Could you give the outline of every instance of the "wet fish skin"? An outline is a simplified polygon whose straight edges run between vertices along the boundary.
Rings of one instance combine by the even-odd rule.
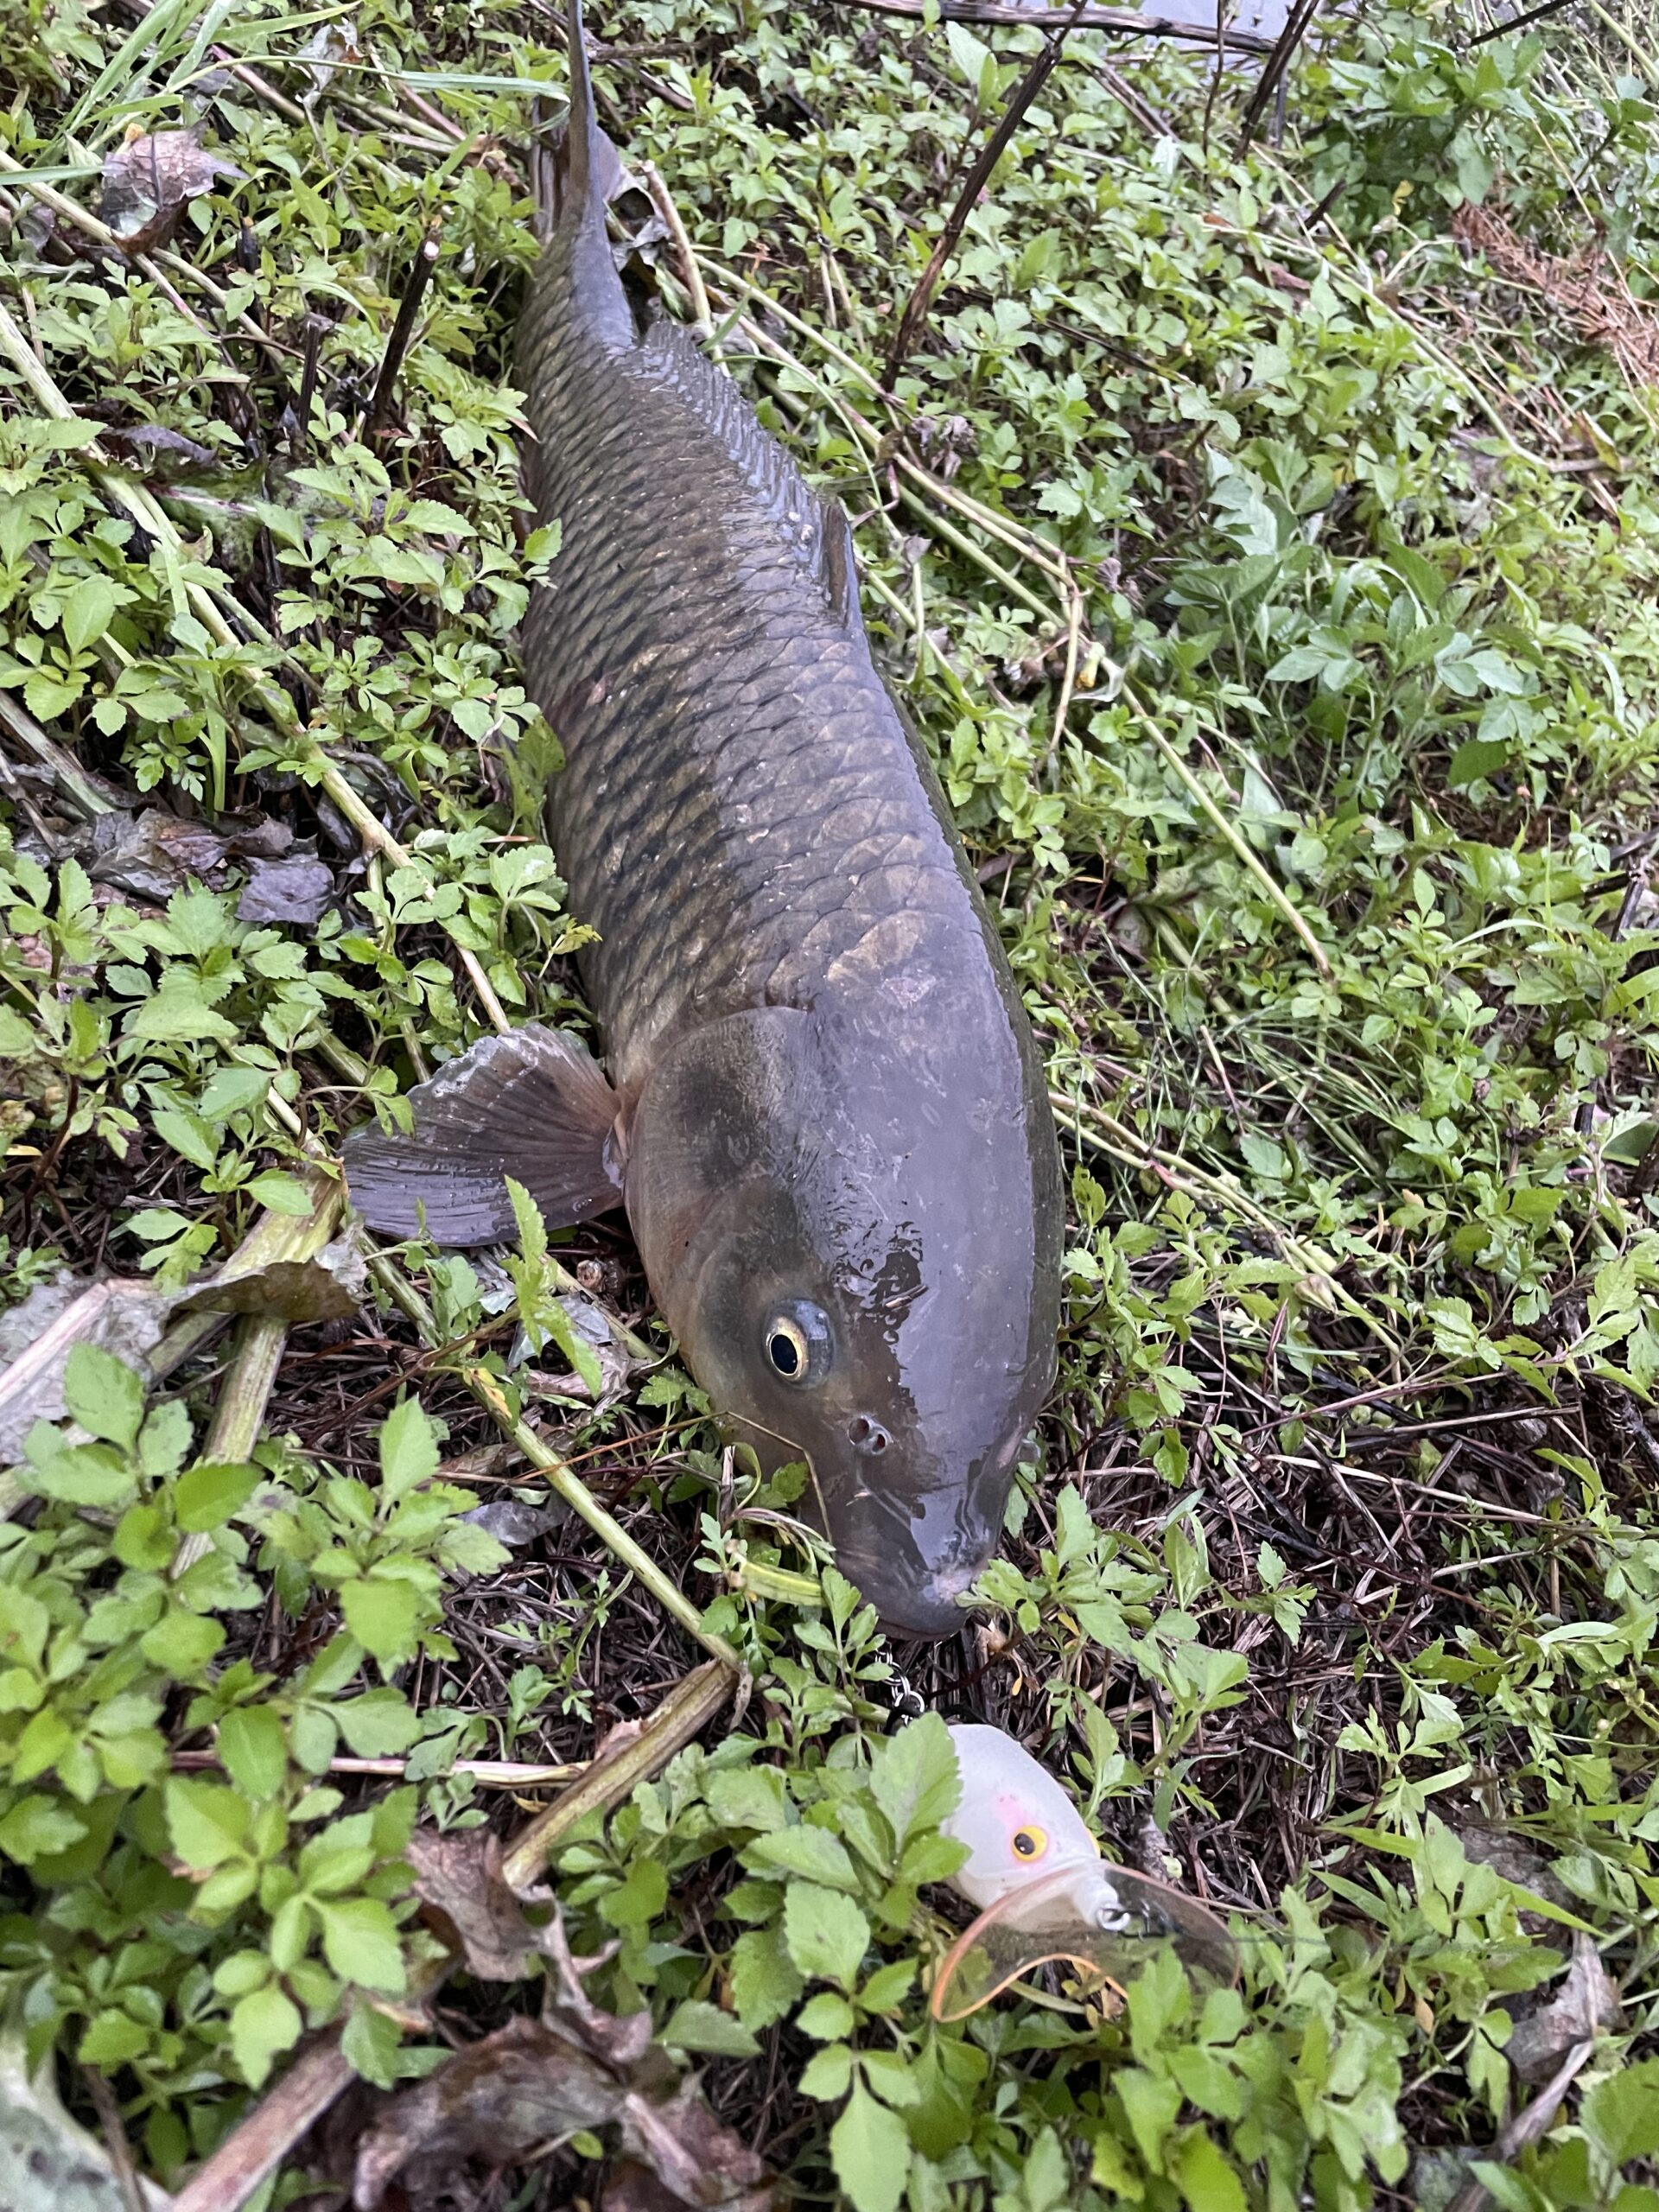
[[[524,623],[528,681],[566,755],[550,792],[550,830],[574,913],[600,933],[581,958],[615,1089],[626,1206],[653,1294],[721,1420],[771,1467],[804,1456],[841,1565],[893,1629],[937,1636],[960,1621],[956,1602],[999,1539],[1017,1454],[1053,1378],[1062,1209],[1058,1154],[1041,1068],[1023,1007],[925,752],[876,671],[862,623],[846,518],[810,488],[731,383],[674,323],[640,315],[618,277],[607,238],[578,5],[571,6],[572,111],[561,219],[533,278],[519,332],[518,376],[534,439],[524,472],[540,522],[560,521],[562,548]],[[799,1339],[805,1373],[779,1374],[778,1346]]]

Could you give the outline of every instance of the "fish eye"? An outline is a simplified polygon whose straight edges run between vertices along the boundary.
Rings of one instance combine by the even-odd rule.
[[[829,1366],[831,1337],[827,1316],[812,1303],[800,1300],[773,1314],[765,1326],[764,1343],[766,1357],[774,1373],[791,1384],[818,1380]]]
[[[1011,1839],[1012,1848],[1016,1858],[1025,1863],[1033,1863],[1040,1859],[1047,1849],[1049,1839],[1046,1830],[1033,1825],[1026,1825],[1016,1830]]]

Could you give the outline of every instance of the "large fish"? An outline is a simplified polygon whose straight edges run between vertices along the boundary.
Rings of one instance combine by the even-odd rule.
[[[416,1091],[414,1137],[361,1134],[346,1148],[351,1192],[372,1226],[449,1243],[480,1244],[512,1232],[502,1173],[516,1176],[557,1225],[625,1205],[654,1297],[723,1425],[772,1467],[801,1459],[840,1564],[894,1630],[938,1636],[998,1541],[1019,1450],[1053,1379],[1062,1208],[1058,1160],[1041,1067],[1022,1007],[927,758],[877,672],[861,616],[849,524],[761,428],[736,387],[673,321],[644,311],[620,279],[606,231],[605,194],[616,157],[597,128],[577,0],[569,7],[570,102],[557,220],[533,279],[519,334],[518,374],[534,437],[524,474],[540,520],[561,522],[562,549],[524,624],[529,684],[566,754],[550,791],[551,833],[575,914],[598,931],[582,966],[608,1059],[605,1073],[575,1037],[531,1026],[478,1046]]]

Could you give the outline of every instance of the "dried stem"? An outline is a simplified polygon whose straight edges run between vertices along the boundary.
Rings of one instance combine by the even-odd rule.
[[[669,231],[677,252],[683,280],[690,299],[693,325],[700,336],[711,334],[714,324],[709,296],[693,245],[674,200],[654,162],[645,161],[639,167],[652,203]]]
[[[200,1464],[238,1464],[248,1459],[255,1446],[287,1341],[289,1323],[277,1315],[251,1314],[242,1321],[237,1348],[199,1457]],[[345,1198],[339,1179],[314,1170],[308,1179],[312,1211],[305,1217],[278,1217],[290,1223],[291,1240],[284,1256],[298,1261],[315,1258],[334,1233]],[[196,1532],[183,1537],[170,1573],[175,1580],[211,1548],[212,1536]]]
[[[1203,45],[1212,45],[1216,36],[1211,24],[1162,16],[1149,16],[1106,6],[1084,4],[1071,10],[1027,6],[1022,0],[939,0],[938,18],[966,23],[1050,31],[1071,29],[1103,29],[1127,36],[1189,40]],[[929,0],[853,0],[853,3],[867,11],[895,17],[925,20]],[[1257,56],[1271,53],[1274,41],[1255,34],[1229,31],[1224,42],[1230,50]]]
[[[1056,28],[1013,93],[1000,120],[971,168],[931,257],[904,309],[886,370],[886,379],[890,385],[915,346],[925,322],[932,296],[981,193],[1027,112],[1059,60],[1066,31],[1075,26],[1083,10],[1080,2]]]
[[[380,434],[389,411],[394,387],[417,321],[420,307],[441,251],[442,224],[435,219],[427,229],[407,279],[365,419],[365,434],[372,438]]]
[[[503,1875],[512,1888],[522,1891],[542,1881],[550,1853],[582,1818],[623,1801],[640,1782],[649,1778],[707,1725],[732,1697],[740,1680],[730,1666],[713,1660],[693,1671],[675,1688],[633,1735],[597,1757],[580,1782],[531,1821],[508,1848],[503,1861]]]
[[[1165,737],[1148,710],[1126,686],[1124,696],[1131,710],[1171,769],[1307,947],[1322,975],[1329,977],[1333,973],[1328,956],[1300,912],[1233,823],[1230,823],[1183,759]]]

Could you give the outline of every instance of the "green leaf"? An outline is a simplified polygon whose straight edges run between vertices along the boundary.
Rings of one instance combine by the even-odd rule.
[[[1601,2156],[1615,2171],[1633,2159],[1659,2153],[1659,2058],[1648,2058],[1610,2074],[1586,2091],[1580,2107],[1580,2125]]]
[[[23,688],[24,702],[30,714],[43,723],[56,720],[80,696],[85,688],[85,677],[78,673],[63,679],[41,671],[28,677]]]
[[[865,1914],[851,1898],[804,1880],[791,1884],[785,1897],[784,1923],[785,1944],[791,1961],[803,1976],[832,1980],[850,1994],[871,1937]]]
[[[148,2050],[151,2041],[151,2031],[124,2011],[109,2007],[95,2015],[83,2035],[76,2050],[76,2056],[82,2064],[110,2070],[135,2060]]]
[[[801,2073],[797,2086],[804,2095],[825,2102],[837,2101],[847,2093],[853,2074],[853,2053],[846,2045],[838,2044],[828,2047],[814,2055]]]
[[[944,1721],[935,1713],[912,1721],[877,1746],[872,1762],[870,1786],[877,1803],[887,1818],[900,1851],[912,1829],[934,1827],[957,1806],[962,1793],[957,1758]]]
[[[354,1638],[385,1668],[413,1656],[418,1640],[423,1606],[419,1593],[407,1582],[380,1579],[348,1580],[341,1588],[340,1601],[346,1624]]]
[[[86,1823],[61,1800],[37,1793],[26,1796],[0,1820],[0,1853],[22,1865],[68,1850],[89,1833]]]
[[[1460,744],[1453,754],[1447,771],[1448,787],[1460,791],[1497,773],[1509,761],[1511,748],[1507,742],[1477,738]]]
[[[844,1845],[827,1830],[811,1826],[796,1826],[757,1837],[742,1855],[751,1867],[771,1866],[828,1886],[851,1891],[859,1888],[858,1875]]]
[[[294,1177],[275,1172],[267,1172],[253,1178],[245,1186],[246,1193],[268,1210],[288,1217],[302,1218],[312,1213],[314,1198],[305,1185]]]
[[[152,1111],[151,1121],[156,1134],[177,1153],[206,1173],[211,1173],[217,1162],[218,1148],[213,1136],[197,1116],[176,1109],[157,1109]]]
[[[230,2020],[232,2047],[237,2065],[251,2087],[258,2088],[268,2077],[276,2057],[297,2044],[304,2025],[298,2009],[277,1985],[270,1984],[243,1997],[233,2007]]]
[[[797,2015],[793,2024],[798,2031],[820,2041],[841,2040],[850,2036],[856,2028],[858,2017],[849,2001],[835,1992],[823,1991],[810,1999]]]
[[[910,2166],[910,2143],[903,2122],[858,2084],[830,2136],[832,2160],[837,2180],[857,2212],[896,2212],[905,2190]]]
[[[60,626],[71,651],[77,654],[105,634],[117,607],[116,591],[107,578],[94,575],[82,578],[71,590],[62,604]]]
[[[70,1416],[93,1436],[130,1450],[135,1446],[143,1416],[144,1389],[139,1376],[111,1353],[84,1341],[71,1349],[64,1371],[63,1389],[65,1403]]]
[[[404,1986],[404,1969],[396,1926],[387,1905],[374,1898],[359,1897],[316,1904],[322,1925],[324,1953],[331,1967],[344,1980],[385,1994],[401,1994]]]
[[[641,1856],[634,1859],[622,1881],[605,1894],[598,1907],[601,1916],[614,1928],[644,1929],[663,1911],[668,1895],[667,1872],[659,1860]]]
[[[660,2035],[660,2041],[668,2047],[690,2053],[743,2057],[757,2056],[760,2047],[753,2035],[731,2015],[707,2000],[684,1999],[676,2008]]]
[[[268,1092],[271,1078],[269,1071],[245,1065],[228,1065],[218,1069],[203,1089],[195,1108],[201,1119],[211,1123],[222,1123],[238,1112],[249,1110],[261,1103]]]
[[[168,968],[157,991],[127,1014],[121,1028],[124,1039],[136,1042],[194,1044],[236,1041],[238,1033],[232,1023],[207,1005],[194,977],[177,967]]]
[[[788,1954],[779,1927],[746,1930],[733,1948],[729,1967],[733,2000],[741,2021],[751,2029],[765,2028],[787,2014],[804,1987],[802,1978]]]
[[[233,1465],[209,1464],[191,1467],[177,1478],[173,1491],[175,1516],[179,1529],[190,1533],[206,1533],[225,1524],[248,1503],[262,1478],[258,1467],[244,1462]]]
[[[421,1735],[423,1722],[403,1694],[388,1685],[331,1706],[330,1717],[338,1726],[353,1755],[361,1758],[397,1757],[407,1751]]]
[[[439,1447],[435,1427],[417,1399],[409,1396],[396,1408],[382,1427],[378,1444],[382,1492],[391,1501],[432,1478],[439,1465]]]
[[[288,1752],[282,1721],[269,1707],[250,1706],[234,1708],[218,1724],[217,1745],[220,1760],[231,1779],[250,1796],[257,1800],[274,1799],[281,1791],[288,1774]]]
[[[168,1831],[175,1853],[187,1866],[198,1870],[210,1870],[244,1853],[251,1817],[250,1806],[235,1790],[200,1778],[174,1776],[165,1783],[164,1798]]]
[[[1172,2162],[1173,2175],[1191,2212],[1248,2212],[1248,2199],[1239,2177],[1205,2130],[1193,2128],[1183,2139]]]

